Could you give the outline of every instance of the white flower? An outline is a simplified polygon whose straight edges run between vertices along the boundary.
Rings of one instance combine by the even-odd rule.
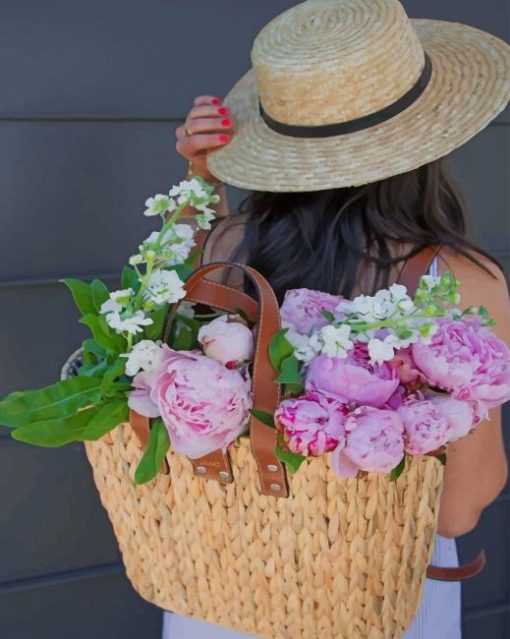
[[[152,216],[161,215],[167,211],[176,209],[175,204],[167,195],[158,194],[153,197],[147,199],[145,203],[146,207],[147,207],[143,214],[148,217]]]
[[[129,264],[132,266],[138,265],[143,263],[144,259],[142,255],[138,254],[134,255],[129,258]]]
[[[178,196],[178,202],[181,203],[187,199],[207,199],[209,195],[198,179],[194,178],[189,181],[184,180],[180,182],[178,186],[172,187],[169,192],[169,196],[174,197]]]
[[[162,341],[142,340],[134,345],[132,350],[128,353],[119,356],[127,359],[125,371],[128,376],[134,376],[141,370],[148,372],[154,370],[158,365],[160,361],[160,357],[162,350]]]
[[[305,363],[309,362],[320,353],[320,346],[314,339],[298,333],[289,328],[285,336],[289,343],[295,348],[294,355],[297,359]],[[284,323],[284,328],[286,327]]]
[[[178,309],[177,314],[181,316],[192,320],[195,316],[194,303],[190,302],[184,302],[179,305]]]
[[[135,334],[143,331],[142,327],[147,326],[153,323],[152,319],[146,317],[142,311],[137,311],[131,316],[126,318],[122,318],[117,310],[106,315],[106,321],[110,327],[111,327],[119,333],[126,332],[130,334]]]
[[[343,358],[347,357],[348,351],[352,349],[353,343],[351,339],[350,339],[351,327],[345,324],[338,327],[331,325],[322,328],[317,337],[322,343],[321,353],[322,353],[331,357],[336,357]]]
[[[184,284],[178,275],[175,271],[157,270],[152,273],[145,294],[146,298],[156,304],[170,303],[174,303],[185,297]]]
[[[195,216],[197,222],[200,229],[206,230],[210,230],[211,226],[210,222],[215,219],[215,211],[212,209],[204,205],[203,207],[196,206],[195,208],[203,211],[202,213]]]
[[[398,284],[394,284],[390,286],[389,291],[393,300],[397,302],[401,300],[408,299],[407,289],[404,285]]]
[[[376,363],[379,363],[393,359],[394,355],[394,347],[377,338],[372,338],[368,343],[368,349],[369,355],[372,361]]]
[[[169,229],[172,231],[175,237],[184,240],[193,240],[194,232],[190,225],[186,224],[176,224]]]
[[[108,300],[107,300],[101,305],[100,312],[101,314],[105,314],[113,312],[119,312],[127,306],[134,292],[133,289],[129,288],[128,289],[120,290],[111,292]]]
[[[431,291],[430,290],[439,284],[441,279],[440,276],[424,275],[421,278],[420,283],[420,287],[422,283],[425,284],[427,290]]]

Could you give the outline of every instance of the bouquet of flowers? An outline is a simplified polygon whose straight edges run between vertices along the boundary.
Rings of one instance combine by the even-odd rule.
[[[276,454],[294,473],[307,458],[332,453],[332,466],[340,477],[354,477],[360,472],[385,473],[394,481],[405,469],[406,455],[434,455],[445,464],[447,444],[469,434],[488,414],[488,410],[510,399],[510,349],[490,330],[493,323],[484,307],[459,308],[459,282],[450,274],[423,277],[414,298],[398,283],[371,296],[361,295],[352,300],[308,289],[289,290],[281,307],[282,330],[275,334],[268,349],[277,384],[283,385],[283,397],[274,415],[253,407],[251,383],[256,326],[241,312],[229,315],[181,302],[186,297],[185,282],[196,259],[192,227],[179,220],[185,209],[194,207],[199,228],[208,229],[215,212],[209,207],[218,201],[211,185],[196,177],[146,201],[145,216],[161,216],[162,228],[145,239],[122,272],[121,290],[110,292],[104,283],[65,280],[92,336],[83,342],[83,362],[76,376],[40,390],[10,393],[0,404],[0,422],[13,428],[12,435],[16,440],[50,448],[74,441],[97,440],[128,419],[130,409],[152,419],[150,438],[135,474],[137,484],[154,479],[170,446],[174,451],[195,460],[217,449],[225,449],[248,431],[250,414],[278,430]],[[160,341],[170,306],[176,306],[168,342]]]

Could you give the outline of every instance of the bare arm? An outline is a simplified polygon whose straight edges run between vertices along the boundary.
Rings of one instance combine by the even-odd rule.
[[[444,486],[440,509],[438,531],[442,535],[448,537],[456,537],[471,531],[477,524],[482,511],[495,500],[505,485],[508,475],[508,467],[504,448],[501,419],[501,409],[493,409],[489,420],[479,425],[472,434],[448,446],[448,458],[444,476]],[[461,282],[462,307],[473,305],[486,305],[493,319],[497,321],[495,331],[499,337],[510,344],[510,304],[506,283],[501,272],[487,260],[481,258],[496,277],[491,276],[465,258],[448,251],[443,251],[441,257],[441,271],[451,271]]]

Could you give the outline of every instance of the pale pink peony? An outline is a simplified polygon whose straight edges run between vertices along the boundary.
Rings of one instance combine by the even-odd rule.
[[[133,390],[129,392],[128,401],[129,408],[146,417],[153,418],[160,416],[159,407],[152,401],[150,394],[152,385],[154,378],[154,371],[148,372],[144,371],[136,374],[132,380]]]
[[[297,398],[287,399],[281,402],[275,414],[275,420],[278,429],[283,432],[285,443],[292,452],[307,456],[317,456],[334,449],[344,435],[344,423],[349,410],[346,405],[316,392],[309,392]]]
[[[478,412],[478,404],[474,401],[469,401],[459,400],[452,397],[442,395],[438,395],[430,398],[430,400],[440,415],[448,422],[452,429],[449,436],[448,443],[453,442],[467,435],[479,423],[480,419]]]
[[[435,450],[447,444],[453,434],[453,426],[433,402],[424,398],[420,393],[408,397],[402,406],[397,409],[397,413],[401,418],[404,425],[405,437],[405,448],[408,453],[416,455],[422,455]]]
[[[382,406],[396,390],[399,384],[398,374],[391,362],[376,364],[371,363],[366,344],[357,343],[345,359],[321,355],[312,360],[307,372],[305,386],[308,391],[317,391],[337,399],[342,402],[378,407]]]
[[[347,418],[345,425],[346,437],[333,452],[332,459],[333,468],[340,477],[355,477],[359,470],[377,473],[388,473],[399,464],[404,454],[403,425],[399,416],[395,411],[363,406],[352,412]]]
[[[449,392],[458,399],[479,401],[488,408],[498,406],[510,399],[510,348],[478,319],[445,319],[438,321],[438,328],[429,345],[420,341],[413,345],[413,356],[417,365],[427,378],[429,383]]]
[[[301,289],[294,289],[287,291],[284,301],[281,308],[281,318],[283,327],[289,327],[294,331],[302,335],[308,335],[313,330],[318,330],[329,323],[323,314],[324,310],[334,313],[337,306],[344,299],[341,297],[318,291],[303,288]]]
[[[242,322],[238,316],[229,316],[223,315],[200,327],[198,334],[198,340],[202,346],[205,355],[220,362],[230,368],[234,368],[241,363],[250,361],[253,357],[254,341],[252,331]]]
[[[247,425],[252,401],[250,390],[250,380],[247,371],[229,370],[216,361],[197,352],[181,352],[173,351],[165,346],[166,353],[161,364],[155,373],[150,394],[150,398],[157,407],[168,430],[172,448],[177,452],[196,459],[217,449],[224,449],[238,437]]]

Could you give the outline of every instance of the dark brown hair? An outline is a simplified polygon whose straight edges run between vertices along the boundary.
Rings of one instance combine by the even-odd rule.
[[[370,184],[314,192],[286,193],[252,192],[241,204],[240,211],[248,214],[242,253],[249,255],[248,263],[258,270],[270,281],[281,302],[287,289],[304,287],[351,297],[361,266],[375,264],[372,292],[389,284],[390,270],[395,264],[402,263],[425,246],[440,245],[450,247],[486,270],[479,258],[484,252],[466,239],[465,204],[458,188],[445,169],[444,160],[440,159],[408,172]],[[395,243],[412,247],[402,254],[396,256],[394,248]]]

